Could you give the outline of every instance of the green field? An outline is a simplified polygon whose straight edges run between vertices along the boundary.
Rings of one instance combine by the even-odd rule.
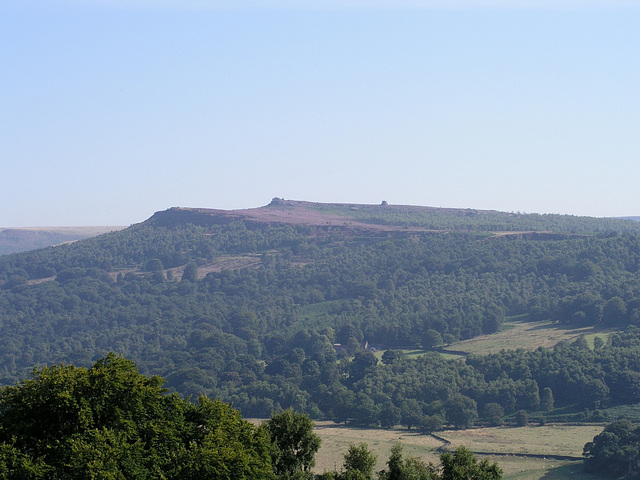
[[[607,417],[607,421],[613,421],[621,419],[627,419],[633,422],[640,422],[640,404],[635,404],[633,405],[623,405],[617,406],[602,410],[602,411]]]
[[[548,321],[526,321],[525,319],[517,318],[503,324],[501,331],[493,334],[483,335],[458,342],[443,348],[437,351],[445,358],[454,360],[465,357],[461,352],[468,354],[477,354],[484,355],[517,348],[533,351],[540,347],[551,348],[561,342],[571,342],[583,335],[589,345],[593,347],[594,337],[600,337],[605,343],[612,332],[593,327],[576,328],[562,325]],[[402,350],[408,358],[416,358],[428,352],[428,350],[416,348]],[[377,350],[374,355],[380,360],[385,350]]]
[[[444,350],[462,351],[471,354],[485,354],[496,353],[502,350],[521,348],[527,350],[534,350],[540,347],[550,348],[561,342],[572,342],[580,336],[585,335],[588,343],[593,346],[593,337],[600,336],[606,341],[609,334],[593,327],[576,328],[545,321],[524,321],[519,320],[506,323],[504,329],[497,333],[475,337],[471,339],[458,342]]]

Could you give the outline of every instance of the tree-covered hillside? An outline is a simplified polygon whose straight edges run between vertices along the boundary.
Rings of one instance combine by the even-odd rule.
[[[554,405],[595,408],[640,400],[640,393],[624,390],[640,377],[640,368],[635,360],[639,336],[633,328],[592,350],[583,343],[535,352],[505,352],[489,357],[472,357],[465,363],[447,361],[435,353],[410,361],[400,351],[401,347],[434,347],[498,330],[507,317],[547,319],[572,325],[599,325],[620,329],[640,324],[640,224],[632,221],[388,206],[320,205],[274,199],[271,205],[257,209],[229,212],[199,209],[170,209],[127,229],[72,244],[0,257],[0,376],[6,385],[24,377],[32,365],[68,362],[86,366],[112,350],[134,359],[144,373],[163,375],[171,387],[184,394],[203,393],[230,401],[246,415],[268,416],[274,408],[291,406],[314,415],[369,424],[439,427],[443,422],[462,426],[520,410],[535,411]],[[363,350],[364,343],[388,350],[381,365],[371,351]]]

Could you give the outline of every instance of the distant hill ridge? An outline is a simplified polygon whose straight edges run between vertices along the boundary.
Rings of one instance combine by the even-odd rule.
[[[0,228],[0,255],[15,253],[51,246],[92,237],[113,231],[121,230],[126,227],[120,226],[88,226],[83,227],[41,227],[19,228]]]
[[[144,223],[159,226],[173,226],[189,223],[202,226],[225,225],[239,220],[262,224],[288,224],[321,227],[337,227],[373,231],[413,230],[418,231],[460,231],[566,233],[594,233],[615,232],[640,233],[640,222],[619,218],[601,218],[554,214],[536,214],[505,212],[486,210],[405,205],[392,205],[383,200],[380,204],[323,203],[283,199],[276,197],[266,206],[247,209],[227,210],[204,208],[173,207],[156,213]]]
[[[393,205],[383,201],[379,204],[323,203],[295,200],[287,200],[276,197],[267,205],[254,208],[230,210],[207,208],[173,207],[156,213],[142,224],[169,227],[190,224],[201,226],[227,225],[235,221],[243,221],[258,224],[278,224],[307,225],[313,227],[338,227],[371,232],[416,231],[482,231],[497,234],[542,234],[546,235],[562,233],[586,234],[614,232],[623,233],[640,233],[640,216],[613,218],[601,218],[553,214],[530,214],[466,208],[450,208],[409,205]],[[23,252],[88,238],[125,228],[121,226],[93,226],[89,227],[52,227],[0,228],[0,255]]]

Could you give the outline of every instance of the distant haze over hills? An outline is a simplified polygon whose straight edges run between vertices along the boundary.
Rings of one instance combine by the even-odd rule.
[[[93,226],[89,227],[42,227],[20,228],[0,228],[0,255],[15,253],[51,246],[92,237],[108,232],[120,230],[126,227],[122,226]]]

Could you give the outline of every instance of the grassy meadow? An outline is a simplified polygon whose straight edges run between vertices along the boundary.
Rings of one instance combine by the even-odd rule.
[[[580,457],[585,443],[602,431],[602,426],[584,426],[549,425],[542,427],[530,427],[512,428],[502,427],[439,432],[439,436],[451,442],[450,448],[465,446],[472,451],[494,453],[485,457],[498,463],[504,471],[504,480],[562,480],[566,479],[591,480],[597,478],[582,472],[582,460],[558,460],[515,456],[511,454],[559,455]],[[383,469],[388,458],[390,450],[394,443],[399,442],[404,446],[404,453],[408,456],[417,456],[427,462],[439,463],[439,448],[443,446],[443,442],[431,436],[400,429],[378,429],[352,428],[330,422],[316,422],[316,432],[322,439],[322,445],[316,457],[316,466],[315,471],[319,473],[336,468],[340,470],[344,454],[351,443],[366,442],[371,450],[379,456],[375,471]]]
[[[471,450],[478,452],[544,455],[553,455],[581,457],[584,445],[603,430],[603,425],[561,425],[553,425],[522,427],[508,427],[480,428],[464,430],[453,430],[441,432],[438,435],[451,442],[451,447],[465,446]]]
[[[483,335],[458,342],[437,351],[445,358],[454,360],[463,357],[460,352],[467,354],[489,354],[507,350],[519,348],[532,351],[540,347],[551,348],[561,342],[571,342],[584,335],[588,344],[593,347],[594,338],[599,337],[606,342],[611,332],[592,327],[577,328],[558,324],[548,321],[528,321],[517,318],[509,321],[502,325],[501,331],[493,334]],[[414,358],[426,354],[427,350],[417,348],[403,350],[407,357]],[[379,350],[374,353],[380,360],[385,350]]]
[[[550,348],[561,342],[571,342],[584,334],[588,343],[593,346],[593,340],[597,335],[606,341],[609,334],[593,327],[577,328],[558,324],[547,321],[531,321],[513,320],[504,324],[501,331],[493,334],[480,336],[459,342],[448,348],[452,350],[465,352],[471,354],[488,354],[510,349],[521,348],[527,350],[534,350],[540,347]],[[449,349],[445,348],[444,353]]]
[[[391,448],[396,442],[400,442],[404,447],[405,454],[411,456],[418,456],[427,460],[436,460],[438,454],[436,450],[444,444],[435,438],[412,431],[396,429],[379,429],[357,428],[340,425],[330,422],[316,422],[315,432],[322,438],[322,445],[316,457],[316,466],[315,470],[319,473],[341,467],[344,454],[352,443],[357,444],[361,442],[366,442],[371,450],[378,456],[376,471],[383,469],[388,458]]]

